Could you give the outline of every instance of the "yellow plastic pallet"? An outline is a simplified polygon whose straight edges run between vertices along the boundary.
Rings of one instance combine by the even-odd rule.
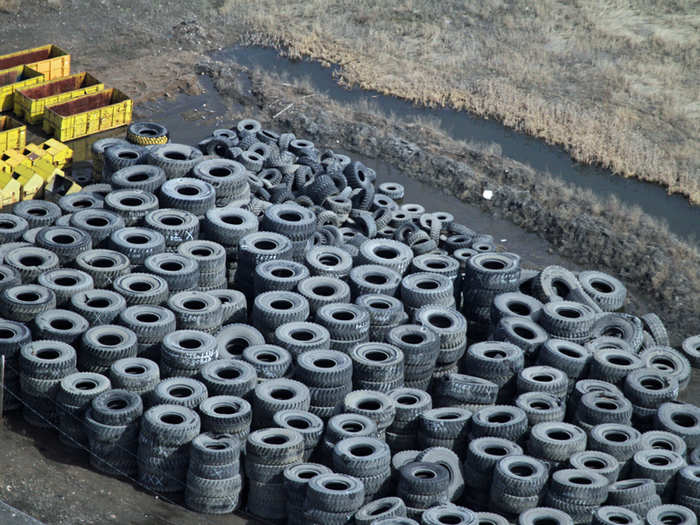
[[[0,207],[11,206],[20,200],[21,196],[21,186],[19,182],[13,178],[11,174],[4,172],[0,174]]]
[[[83,72],[56,80],[45,82],[33,87],[16,91],[14,98],[14,113],[30,124],[37,124],[43,120],[45,108],[83,96],[104,90],[104,84],[88,73]]]
[[[11,175],[19,165],[31,166],[31,161],[17,150],[10,149],[0,154],[0,162],[2,162],[4,167],[3,171],[9,175]]]
[[[34,168],[23,165],[17,167],[12,176],[20,185],[20,200],[26,200],[33,199],[39,197],[45,183],[45,180],[35,172]]]
[[[63,142],[129,124],[131,122],[133,103],[125,94],[114,88],[110,88],[98,93],[77,98],[64,103],[46,108],[43,123],[44,132],[51,134],[57,139]]]
[[[70,75],[70,54],[57,46],[51,44],[24,50],[0,56],[0,71],[18,66],[27,66],[37,71],[45,76],[46,80],[53,80]]]
[[[8,116],[0,116],[0,154],[8,149],[21,150],[26,146],[26,126],[12,118]]]

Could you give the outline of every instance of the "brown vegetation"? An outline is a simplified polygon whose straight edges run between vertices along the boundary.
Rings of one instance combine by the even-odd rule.
[[[610,1],[519,0],[470,2],[418,0],[377,2],[370,0],[290,0],[280,3],[275,0],[224,0],[218,2],[231,23],[248,30],[247,42],[274,45],[292,57],[309,57],[341,66],[340,82],[373,89],[427,105],[449,106],[502,120],[506,125],[564,146],[577,161],[599,163],[620,174],[660,183],[670,191],[685,194],[695,203],[700,203],[700,160],[699,155],[700,106],[698,102],[700,26],[696,3],[690,0]]]

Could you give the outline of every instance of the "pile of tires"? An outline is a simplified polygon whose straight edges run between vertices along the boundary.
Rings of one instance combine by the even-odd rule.
[[[102,139],[93,145],[95,173],[102,180],[56,202],[22,201],[0,217],[0,353],[5,359],[5,411],[20,410],[28,424],[57,430],[60,442],[89,454],[91,465],[106,474],[123,477],[156,494],[184,494],[183,503],[193,511],[223,515],[241,508],[261,520],[324,524],[538,524],[696,523],[699,503],[700,408],[681,399],[694,367],[700,366],[700,336],[689,337],[676,348],[658,315],[630,313],[623,282],[599,271],[574,272],[557,265],[528,270],[519,255],[499,250],[491,236],[473,231],[449,213],[408,202],[401,184],[381,181],[366,165],[287,133],[277,133],[248,118],[192,146],[169,142],[167,130],[151,122],[130,126],[128,140]]]

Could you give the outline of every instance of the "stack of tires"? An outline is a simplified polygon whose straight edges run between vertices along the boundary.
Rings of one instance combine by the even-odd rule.
[[[286,499],[283,473],[289,467],[303,462],[304,446],[303,437],[295,430],[276,428],[270,428],[253,432],[247,437],[245,456],[245,470],[248,482],[247,510],[252,514],[266,520],[280,520],[286,518]]]
[[[137,471],[137,458],[136,451],[138,443],[140,428],[140,418],[143,412],[143,406],[141,398],[135,393],[122,390],[107,390],[93,399],[90,406],[85,415],[85,428],[89,443],[91,465],[98,470],[105,473],[118,476],[134,476]]]
[[[200,418],[194,410],[178,405],[165,404],[152,407],[144,413],[138,438],[138,480],[143,486],[152,491],[165,493],[182,492],[186,486],[190,449],[190,442],[200,434]]]
[[[190,457],[185,490],[185,504],[188,508],[197,512],[212,514],[229,514],[238,508],[240,501],[239,497],[242,489],[242,477],[240,467],[241,442],[236,438],[227,434],[202,433],[191,441]]]

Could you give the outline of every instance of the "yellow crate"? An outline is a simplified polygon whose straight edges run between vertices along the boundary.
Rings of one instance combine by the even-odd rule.
[[[133,102],[125,94],[114,88],[110,88],[95,94],[83,96],[64,103],[46,108],[44,117],[43,128],[45,132],[51,134],[60,141],[66,141],[129,124],[131,122]]]
[[[13,178],[11,174],[5,173],[0,173],[0,207],[11,206],[20,200],[21,190],[21,186],[19,182]]]
[[[10,174],[20,165],[31,166],[31,161],[26,157],[16,150],[11,149],[7,150],[0,155],[0,161],[3,162],[6,167],[4,168],[5,173]]]
[[[81,191],[81,186],[65,176],[60,175],[56,175],[44,186],[44,199],[56,202],[63,196]]]
[[[18,117],[23,117],[26,122],[33,124],[39,123],[43,118],[45,108],[68,101],[81,96],[98,92],[104,90],[104,84],[88,73],[79,73],[60,79],[42,83],[30,88],[16,91],[14,99],[14,112]]]
[[[32,167],[22,165],[17,167],[12,176],[20,185],[20,200],[27,200],[38,197],[44,185],[45,181],[40,175],[38,175]]]
[[[25,147],[21,152],[23,155],[29,159],[32,165],[37,161],[46,155],[46,151],[41,148],[39,144],[29,143]]]
[[[44,81],[46,77],[41,73],[26,66],[20,66],[13,68],[4,70],[0,70],[0,111],[7,111],[13,109],[14,94],[16,90],[26,88]]]
[[[45,45],[43,46],[24,50],[5,55],[0,56],[0,70],[8,69],[13,67],[26,65],[43,74],[47,80],[53,80],[70,75],[70,55],[59,47],[54,45]]]
[[[46,153],[45,160],[50,160],[53,165],[61,169],[67,166],[71,163],[73,156],[73,150],[66,145],[54,139],[49,139],[38,146]]]
[[[21,150],[26,146],[26,126],[19,122],[8,116],[0,116],[0,154],[8,149]]]
[[[49,160],[43,158],[35,161],[32,167],[37,174],[42,177],[44,181],[48,181],[52,179],[55,175],[59,175],[63,176],[64,172],[60,169],[55,167]]]

